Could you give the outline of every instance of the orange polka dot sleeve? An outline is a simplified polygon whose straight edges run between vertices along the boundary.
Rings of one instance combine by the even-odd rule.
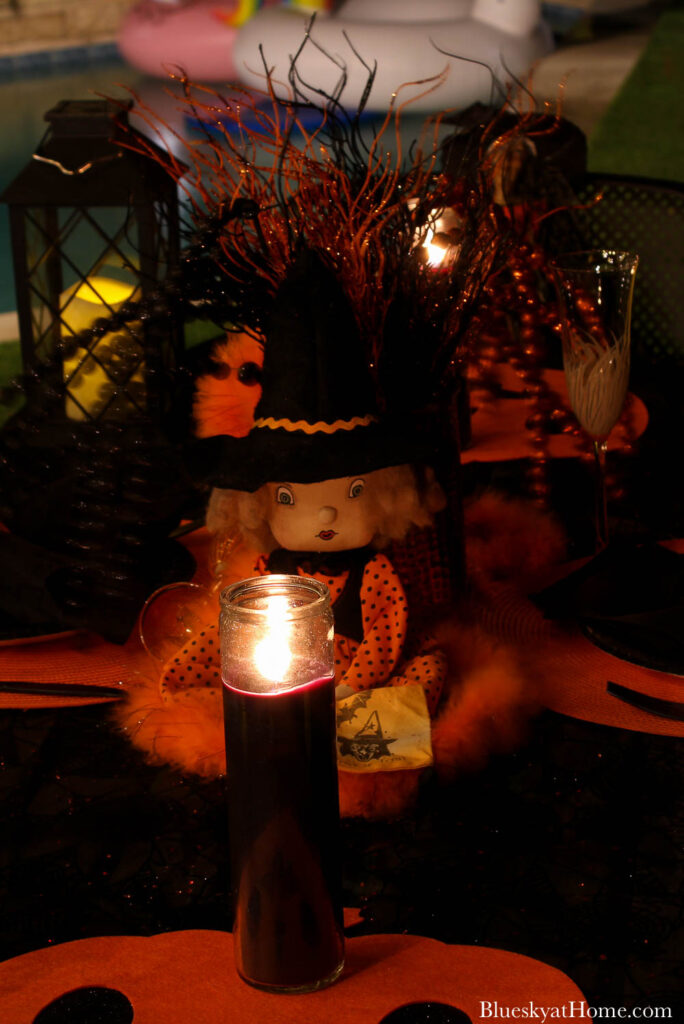
[[[396,572],[387,558],[379,552],[368,563],[364,571],[360,593],[364,637],[356,650],[352,661],[339,682],[357,690],[366,689],[385,684],[398,664],[407,630],[408,613],[406,596]]]

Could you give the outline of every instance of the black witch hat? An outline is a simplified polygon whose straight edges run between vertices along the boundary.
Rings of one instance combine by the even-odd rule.
[[[303,245],[275,296],[265,330],[262,394],[256,409],[254,426],[246,437],[216,436],[199,441],[193,451],[194,469],[216,486],[252,492],[272,480],[306,483],[335,478],[425,459],[431,446],[419,442],[407,422],[396,422],[381,414],[364,344],[350,303],[337,277],[325,264],[320,254]]]

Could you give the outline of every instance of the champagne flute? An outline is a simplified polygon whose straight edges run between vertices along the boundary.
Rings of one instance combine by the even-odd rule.
[[[627,252],[600,249],[565,254],[552,261],[551,267],[561,310],[563,356],[564,368],[570,404],[579,422],[592,441],[596,472],[595,526],[597,551],[608,544],[606,474],[607,437],[621,414],[628,387],[630,363],[630,328],[633,293],[638,256]]]

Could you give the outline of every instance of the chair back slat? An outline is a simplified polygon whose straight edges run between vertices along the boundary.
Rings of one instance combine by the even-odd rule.
[[[684,293],[684,186],[676,183],[605,174],[588,174],[578,193],[579,202],[587,205],[576,213],[577,226],[586,248],[608,248],[636,252],[641,257],[635,285],[632,319],[632,343],[634,356],[650,363],[668,360],[684,363],[684,317],[681,312]]]

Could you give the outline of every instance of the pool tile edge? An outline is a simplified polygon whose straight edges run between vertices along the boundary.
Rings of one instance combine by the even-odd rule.
[[[84,63],[98,64],[118,61],[122,59],[115,41],[109,40],[95,43],[73,44],[56,48],[43,49],[12,53],[0,54],[0,79],[5,79],[65,70],[82,67]]]

